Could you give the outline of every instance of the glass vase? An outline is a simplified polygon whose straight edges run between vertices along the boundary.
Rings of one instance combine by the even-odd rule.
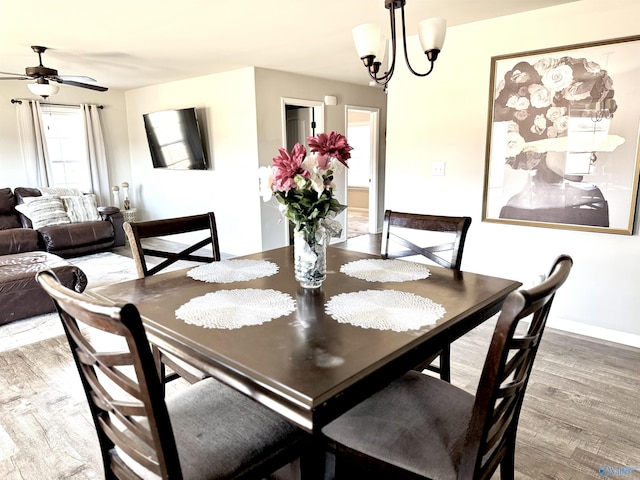
[[[294,230],[294,260],[295,278],[303,288],[319,288],[322,284],[326,277],[326,250],[328,241],[328,237],[325,227],[318,222],[304,224],[298,229]]]

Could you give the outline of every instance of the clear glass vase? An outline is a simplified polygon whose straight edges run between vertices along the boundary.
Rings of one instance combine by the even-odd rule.
[[[294,258],[295,278],[303,288],[319,288],[322,284],[326,277],[326,252],[327,244],[329,239],[325,227],[318,222],[311,222],[313,223],[303,224],[300,229],[294,230]]]

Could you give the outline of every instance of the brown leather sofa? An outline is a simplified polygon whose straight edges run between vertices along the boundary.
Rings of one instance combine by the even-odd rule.
[[[124,245],[125,237],[123,227],[123,215],[117,207],[101,207],[97,208],[103,220],[57,225],[49,225],[33,230],[31,221],[15,209],[15,205],[24,203],[24,197],[39,197],[41,193],[39,189],[19,187],[12,192],[9,188],[0,188],[0,255],[5,255],[41,250],[66,258],[88,254]]]
[[[81,269],[56,255],[41,251],[34,251],[0,256],[0,325],[22,319],[55,311],[55,307],[51,299],[35,280],[36,273],[43,270],[52,270],[64,285],[80,293],[86,288],[87,278]]]
[[[36,197],[41,195],[40,190],[33,188],[17,188],[12,192],[10,188],[0,188],[0,325],[16,320],[55,311],[54,304],[44,290],[36,283],[35,273],[44,269],[54,271],[64,285],[78,292],[82,292],[87,284],[87,278],[81,269],[63,259],[88,254],[125,244],[122,213],[115,207],[98,207],[102,220],[44,226],[34,230],[31,220],[16,210],[15,206],[24,203],[24,197]]]

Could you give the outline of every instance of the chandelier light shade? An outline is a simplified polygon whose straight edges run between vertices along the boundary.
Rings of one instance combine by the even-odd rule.
[[[38,95],[44,98],[58,93],[60,86],[50,84],[48,80],[43,78],[38,78],[36,82],[27,84],[28,89],[34,94]]]
[[[430,58],[430,55],[437,57],[437,54],[442,50],[446,32],[446,20],[442,18],[431,18],[423,20],[419,24],[419,37],[423,52],[425,53],[430,61],[435,59]]]
[[[422,48],[430,64],[429,70],[423,74],[414,70],[410,63],[407,50],[407,40],[404,9],[406,0],[385,0],[385,6],[389,11],[392,49],[391,53],[392,57],[391,64],[387,71],[380,71],[385,59],[387,40],[382,34],[380,26],[373,24],[362,24],[353,29],[353,38],[357,53],[367,69],[370,76],[377,84],[383,85],[386,91],[387,85],[393,75],[395,68],[397,45],[396,10],[400,8],[401,14],[402,42],[407,66],[414,75],[423,77],[429,75],[433,70],[435,61],[443,47],[446,31],[446,20],[442,18],[432,18],[421,21],[418,27],[418,34]]]
[[[356,50],[360,58],[364,59],[370,56],[378,57],[381,40],[383,41],[387,40],[381,35],[381,29],[379,25],[370,23],[357,26],[352,30],[353,38]]]

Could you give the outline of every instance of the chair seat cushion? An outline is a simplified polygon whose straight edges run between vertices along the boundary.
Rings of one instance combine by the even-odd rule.
[[[406,470],[429,478],[446,479],[455,479],[458,460],[469,422],[474,400],[474,396],[446,382],[412,370],[403,376],[324,427],[322,431],[328,438],[347,448],[378,459]]]
[[[185,388],[166,400],[177,448],[184,480],[198,480],[239,477],[255,470],[259,471],[267,463],[286,453],[295,443],[304,441],[306,434],[276,414],[239,392],[212,378],[208,378]],[[119,457],[143,478],[154,478],[144,473],[141,466],[120,452]]]

